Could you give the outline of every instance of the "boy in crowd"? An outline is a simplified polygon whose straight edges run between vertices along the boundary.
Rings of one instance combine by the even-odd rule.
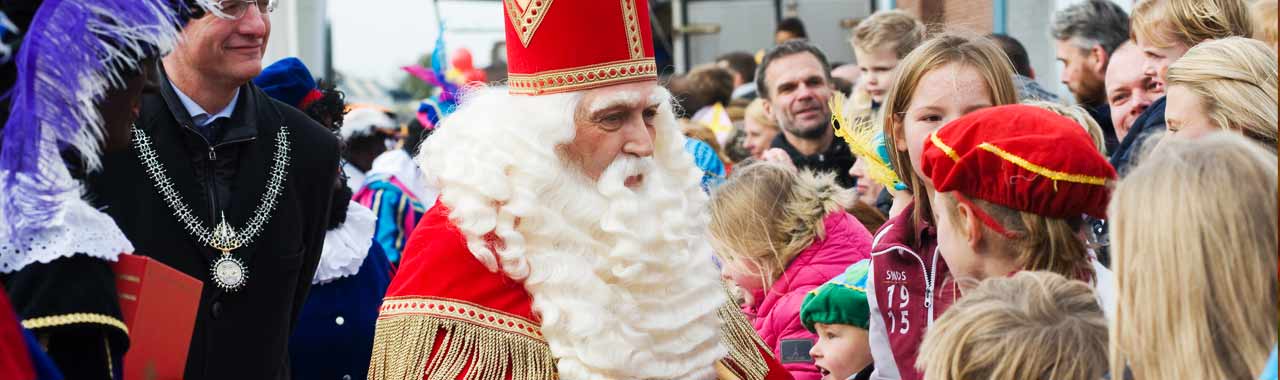
[[[809,353],[825,380],[866,379],[870,374],[871,357],[868,333],[869,311],[865,288],[871,260],[864,259],[849,267],[842,273],[807,294],[802,305],[800,315],[802,323],[808,330],[817,334],[818,340]]]
[[[906,12],[895,10],[876,12],[863,21],[854,29],[851,42],[860,71],[861,89],[870,97],[870,104],[853,105],[864,110],[876,111],[883,101],[888,89],[892,86],[897,63],[925,39],[926,31],[924,24]]]

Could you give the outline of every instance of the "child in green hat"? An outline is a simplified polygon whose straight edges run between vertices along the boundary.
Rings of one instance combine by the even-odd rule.
[[[852,379],[872,363],[868,332],[869,311],[865,288],[871,260],[864,259],[847,268],[844,272],[808,293],[803,302],[800,314],[803,325],[818,336],[818,340],[809,353],[825,380],[841,380]]]

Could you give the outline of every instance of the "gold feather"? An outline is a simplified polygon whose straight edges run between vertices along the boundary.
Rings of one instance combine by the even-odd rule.
[[[832,116],[832,123],[835,135],[841,137],[849,147],[852,153],[860,159],[868,163],[867,176],[878,183],[891,188],[900,181],[891,166],[879,152],[883,144],[883,139],[880,134],[881,128],[870,115],[862,115],[851,119],[846,113],[845,105],[846,99],[842,93],[835,92],[829,102]]]

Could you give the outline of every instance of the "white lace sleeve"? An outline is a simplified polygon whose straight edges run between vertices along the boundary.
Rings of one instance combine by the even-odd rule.
[[[121,253],[132,253],[135,249],[110,216],[96,209],[80,197],[76,190],[65,195],[64,210],[61,215],[56,216],[50,226],[27,237],[26,241],[16,241],[9,234],[7,224],[0,214],[0,273],[8,273],[15,272],[33,263],[47,263],[60,258],[80,254],[115,262]]]
[[[340,278],[357,274],[373,243],[373,237],[376,225],[376,216],[370,209],[352,200],[349,205],[345,222],[336,228],[327,232],[325,238],[319,265],[313,278],[313,284],[323,284]]]

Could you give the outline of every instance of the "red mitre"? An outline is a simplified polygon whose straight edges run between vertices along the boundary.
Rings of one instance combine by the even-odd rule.
[[[1100,154],[1089,136],[1077,122],[1050,111],[1027,105],[1005,105],[976,111],[953,121],[931,134],[924,143],[921,169],[933,182],[937,191],[944,192],[956,191],[966,196],[1051,218],[1065,218],[1085,214],[1104,219],[1110,195],[1110,181],[1116,179],[1116,172],[1105,158]]]
[[[578,91],[625,83],[656,80],[657,76],[647,0],[503,0],[508,60],[508,87],[511,94],[534,95]]]

